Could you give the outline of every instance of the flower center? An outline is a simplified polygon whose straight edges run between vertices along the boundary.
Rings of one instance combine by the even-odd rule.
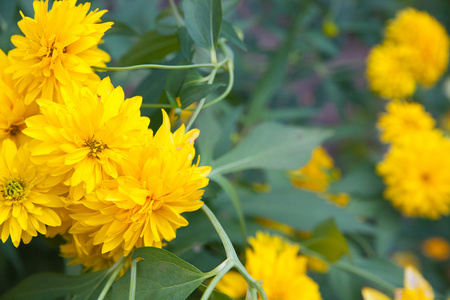
[[[22,199],[24,197],[26,185],[23,181],[15,178],[11,178],[6,184],[0,185],[0,191],[5,199],[8,200],[18,201]]]
[[[8,133],[13,136],[18,135],[16,134],[20,133],[21,130],[20,130],[19,126],[15,125],[11,125],[9,129],[8,128]]]
[[[109,147],[107,145],[102,143],[102,141],[98,141],[93,138],[93,137],[85,141],[85,147],[91,148],[90,149],[90,153],[89,151],[88,156],[98,158],[98,154],[102,152],[105,149]]]

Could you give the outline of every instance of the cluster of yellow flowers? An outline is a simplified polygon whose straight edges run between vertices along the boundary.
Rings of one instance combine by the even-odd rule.
[[[394,300],[434,300],[434,292],[431,286],[423,277],[414,267],[409,266],[405,268],[404,277],[404,288],[400,288],[395,290],[395,295]],[[364,300],[392,300],[388,296],[374,289],[365,287],[362,292]]]
[[[298,254],[300,246],[288,243],[278,236],[271,236],[265,233],[257,232],[256,238],[249,238],[250,247],[246,249],[246,262],[245,267],[253,278],[262,281],[262,285],[267,295],[268,299],[289,299],[296,300],[300,299],[311,300],[318,300],[322,299],[319,291],[319,286],[306,274],[307,268],[307,257]],[[225,275],[216,287],[220,291],[228,295],[233,298],[244,298],[247,290],[247,284],[244,278],[237,272],[231,271]]]
[[[421,104],[402,99],[413,94],[417,82],[429,86],[435,83],[447,68],[449,49],[449,39],[445,30],[437,21],[426,13],[409,8],[399,12],[396,18],[389,23],[386,30],[386,39],[383,44],[373,49],[368,58],[368,76],[372,89],[384,97],[393,99],[386,106],[386,113],[382,114],[377,125],[381,133],[381,142],[390,143],[389,151],[377,167],[377,173],[382,176],[387,186],[384,196],[408,217],[424,217],[434,219],[450,214],[450,159],[447,154],[450,149],[450,142],[439,129],[435,129],[436,122]]]
[[[399,12],[394,20],[390,21],[386,29],[385,39],[382,44],[373,48],[368,57],[367,76],[372,90],[381,96],[388,99],[403,98],[413,95],[417,82],[427,87],[432,86],[439,78],[447,68],[450,41],[444,27],[430,15],[425,12],[418,11],[412,8],[408,8]]]
[[[196,129],[186,132],[184,125],[172,133],[168,115],[163,110],[163,123],[155,134],[148,127],[150,120],[140,114],[141,97],[126,98],[121,87],[114,88],[109,78],[101,79],[90,67],[105,66],[110,56],[98,47],[102,37],[112,23],[100,23],[100,18],[106,11],[90,11],[90,3],[76,5],[76,0],[55,1],[50,11],[47,1],[34,0],[35,18],[24,17],[18,24],[24,35],[10,38],[16,47],[6,55],[0,50],[0,99],[2,107],[0,118],[1,129],[0,166],[0,229],[2,242],[10,239],[17,248],[21,242],[27,243],[39,233],[52,237],[60,233],[68,242],[60,247],[62,256],[72,258],[72,263],[82,263],[86,269],[99,270],[109,266],[138,247],[147,246],[161,247],[163,242],[175,238],[177,228],[189,224],[180,214],[201,208],[202,188],[208,184],[209,167],[198,167],[193,144],[200,132]]]

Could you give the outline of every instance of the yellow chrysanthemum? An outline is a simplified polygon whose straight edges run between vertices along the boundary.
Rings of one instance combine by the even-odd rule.
[[[393,142],[403,135],[423,131],[428,131],[433,129],[435,125],[434,119],[427,113],[422,105],[418,103],[395,101],[390,101],[386,107],[386,113],[382,114],[378,121],[377,126],[382,133],[380,140],[386,143]]]
[[[30,162],[30,154],[27,143],[18,149],[12,140],[4,140],[1,145],[0,154],[0,227],[1,239],[4,243],[10,237],[13,244],[18,247],[21,240],[26,244],[30,242],[33,237],[40,233],[45,234],[47,230],[46,226],[57,226],[61,225],[61,221],[55,209],[65,205],[58,195],[66,191],[58,186],[60,180],[54,177],[45,175],[34,165]]]
[[[306,300],[321,299],[318,285],[306,275],[307,263],[307,257],[298,255],[299,245],[292,245],[277,236],[272,237],[268,234],[258,232],[255,238],[250,238],[249,242],[252,248],[246,249],[246,262],[245,266],[249,273],[254,279],[262,281],[262,285],[269,299],[279,299],[283,300],[290,299],[295,300],[302,299]],[[242,290],[242,280],[236,280],[236,289]],[[226,288],[231,288],[232,283],[226,278]],[[222,287],[219,282],[217,289],[222,291]],[[224,275],[227,276],[236,276],[234,275]]]
[[[441,261],[445,261],[450,259],[450,244],[446,239],[439,237],[432,237],[425,240],[422,244],[422,251],[425,256]]]
[[[91,66],[104,66],[110,59],[108,54],[97,47],[106,30],[112,26],[112,22],[100,23],[100,18],[107,10],[89,12],[90,3],[76,5],[76,0],[69,0],[55,1],[50,12],[48,8],[48,0],[44,1],[35,0],[33,4],[35,15],[34,19],[22,15],[23,19],[17,23],[25,36],[15,35],[11,38],[12,43],[17,47],[9,52],[9,56],[13,59],[13,63],[6,71],[13,74],[19,93],[25,92],[25,103],[28,104],[40,97],[61,102],[60,87],[64,86],[69,87],[95,84],[99,80],[97,75],[92,71]]]
[[[313,152],[310,162],[305,166],[299,169],[293,171],[289,171],[290,180],[294,186],[317,192],[324,192],[332,181],[339,178],[340,174],[338,170],[334,166],[333,160],[322,147],[317,147]]]
[[[121,87],[113,89],[109,78],[105,78],[98,87],[96,93],[86,88],[79,89],[74,93],[62,90],[64,104],[53,102],[49,100],[38,100],[42,115],[33,116],[26,120],[27,128],[23,132],[38,141],[38,145],[32,149],[32,153],[35,161],[40,164],[46,164],[55,175],[68,175],[65,184],[71,187],[71,197],[74,201],[79,199],[86,193],[90,193],[104,180],[117,177],[121,162],[131,147],[144,143],[148,132],[149,118],[140,116],[141,97],[134,97],[124,101],[124,93]]]
[[[7,57],[4,52],[0,48],[0,108],[1,106],[0,115],[0,141],[7,139],[11,139],[19,146],[31,139],[22,133],[22,131],[25,127],[25,119],[40,112],[39,111],[37,104],[33,103],[29,105],[25,105],[23,97],[14,89],[14,85],[11,74],[4,73],[4,69],[8,67],[10,64]]]
[[[367,59],[367,69],[366,73],[370,86],[371,90],[380,95],[381,97],[389,99],[404,98],[412,95],[415,91],[416,83],[414,76],[408,63],[410,61],[411,51],[410,47],[399,46],[392,43],[387,42],[372,49]]]
[[[88,233],[93,239],[93,245],[101,245],[101,253],[120,251],[127,256],[133,249],[144,246],[150,246],[161,247],[163,241],[170,241],[176,237],[176,230],[180,227],[188,225],[187,220],[180,215],[184,212],[194,211],[202,207],[201,197],[203,193],[201,189],[208,184],[207,175],[210,171],[210,167],[198,167],[198,162],[194,165],[195,151],[193,142],[199,134],[199,130],[192,130],[186,133],[183,125],[173,134],[170,130],[170,122],[168,116],[164,113],[162,126],[145,146],[136,146],[130,150],[129,158],[124,164],[122,173],[117,180],[106,182],[92,194],[87,195],[79,203],[75,203],[71,217],[76,221],[68,233],[75,234],[83,234]]]
[[[434,300],[434,293],[432,288],[430,285],[416,269],[410,266],[405,268],[404,279],[404,288],[396,289],[394,294],[395,294],[394,300]],[[362,293],[364,300],[390,300],[390,298],[384,294],[378,291],[371,288],[363,288]]]
[[[448,215],[450,212],[450,184],[450,157],[448,154],[450,150],[450,141],[444,138],[440,132],[436,131],[425,131],[403,136],[402,138],[397,140],[383,160],[377,167],[378,174],[382,176],[387,187],[384,194],[385,198],[391,201],[394,206],[402,211],[406,216],[415,217],[424,217],[436,219],[443,215]]]
[[[427,13],[410,8],[406,8],[398,13],[395,19],[390,22],[386,30],[386,39],[396,44],[410,48],[411,52],[407,63],[417,81],[427,86],[433,85],[445,71],[448,63],[449,49],[449,38],[443,26],[434,18]],[[389,73],[388,80],[392,77]]]

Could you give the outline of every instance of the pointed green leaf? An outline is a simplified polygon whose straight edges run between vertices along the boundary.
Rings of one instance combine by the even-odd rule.
[[[193,103],[200,100],[213,92],[218,88],[226,84],[221,83],[205,84],[207,83],[201,84],[194,83],[196,84],[189,84],[182,87],[179,95],[181,103],[183,108],[187,107]]]
[[[65,296],[72,296],[72,300],[80,300],[97,299],[100,294],[109,274],[107,269],[102,271],[89,273],[78,276],[71,276],[55,273],[42,273],[30,276],[1,297],[2,300],[21,300],[25,299],[30,300],[39,300],[44,299],[49,300],[54,299],[58,299]]]
[[[220,32],[222,21],[222,17],[221,0],[183,0],[183,8],[185,16],[185,23],[188,31],[193,40],[200,46],[205,48],[212,49],[216,46]]]
[[[244,51],[248,50],[247,49],[244,43],[239,36],[237,32],[237,31],[241,29],[237,29],[231,22],[225,20],[223,20],[221,30],[221,35],[231,43],[237,46]]]
[[[332,134],[329,130],[319,129],[311,129],[289,126],[268,122],[256,126],[243,141],[230,151],[215,161],[212,166],[211,178],[215,174],[225,174],[251,168],[263,168],[285,170],[291,170],[296,169],[307,164],[310,159],[312,151]]]
[[[136,300],[143,299],[169,299],[173,300],[182,299],[186,299],[207,277],[205,274],[190,264],[182,260],[173,254],[165,250],[151,247],[143,247],[136,250],[133,255],[133,258],[143,258],[137,263],[136,286]],[[128,299],[130,280],[130,274],[128,272],[114,284],[108,294],[107,299]]]

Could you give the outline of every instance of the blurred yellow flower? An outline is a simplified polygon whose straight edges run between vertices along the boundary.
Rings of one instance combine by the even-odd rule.
[[[391,258],[394,263],[403,268],[406,268],[407,266],[411,266],[418,269],[420,268],[420,261],[418,257],[414,252],[408,251],[397,251],[392,254]]]
[[[450,257],[450,244],[446,239],[439,237],[433,237],[426,239],[422,244],[422,251],[424,255],[430,258],[441,261],[445,261],[449,259]]]
[[[418,103],[398,101],[393,100],[388,103],[386,107],[386,113],[382,114],[378,121],[377,126],[381,132],[381,141],[386,143],[393,142],[403,135],[423,131],[428,131],[433,129],[435,125],[434,119],[427,113],[422,105]]]
[[[99,80],[97,75],[92,71],[91,66],[104,66],[110,59],[109,55],[97,47],[106,30],[112,26],[112,22],[100,23],[100,18],[107,10],[89,12],[90,3],[76,5],[76,0],[70,0],[54,1],[52,8],[48,11],[48,0],[44,1],[34,0],[33,5],[35,14],[34,18],[27,17],[22,14],[22,20],[17,23],[24,36],[18,35],[12,36],[11,41],[17,48],[10,50],[9,55],[14,61],[6,71],[12,74],[19,92],[25,94],[25,103],[28,104],[40,97],[56,101],[62,102],[60,87],[64,86],[68,87],[94,84]]]
[[[337,36],[339,33],[339,29],[335,22],[331,19],[327,18],[328,19],[325,19],[322,25],[322,30],[326,36],[333,38]]]
[[[61,219],[55,211],[56,208],[64,206],[64,202],[58,196],[66,191],[58,186],[59,179],[42,173],[40,169],[31,163],[30,158],[30,154],[27,143],[18,149],[13,141],[6,139],[1,143],[0,156],[0,226],[1,240],[5,242],[10,238],[15,247],[19,246],[21,239],[26,245],[39,233],[46,234],[47,226],[57,226],[61,225]]]
[[[436,131],[424,131],[406,135],[396,141],[392,146],[382,162],[377,165],[377,173],[382,176],[387,187],[384,193],[385,198],[391,201],[394,207],[402,211],[404,215],[411,217],[424,217],[432,219],[436,219],[442,216],[450,213],[450,162],[450,141],[444,138],[440,132]]]
[[[31,139],[21,132],[26,127],[25,120],[28,117],[39,113],[38,104],[34,103],[26,106],[22,95],[17,92],[14,87],[14,83],[12,80],[12,75],[4,72],[4,69],[8,67],[10,64],[8,59],[4,52],[0,49],[0,108],[1,106],[0,115],[0,141],[7,139],[12,139],[18,147]]]
[[[74,224],[68,233],[76,235],[88,234],[92,239],[92,246],[101,245],[101,254],[121,252],[126,256],[134,249],[145,246],[161,247],[163,241],[170,241],[176,237],[176,230],[180,227],[188,225],[188,221],[180,214],[198,209],[204,204],[200,200],[204,191],[200,189],[208,184],[207,176],[210,171],[211,167],[199,167],[198,163],[192,163],[195,158],[194,140],[199,134],[199,130],[192,130],[186,133],[183,125],[172,134],[170,130],[170,120],[164,111],[163,116],[163,123],[154,136],[150,138],[146,145],[133,147],[123,165],[122,171],[116,180],[106,181],[92,193],[85,196],[81,201],[74,203],[70,208]]]
[[[329,185],[332,181],[339,178],[340,174],[338,170],[334,166],[333,160],[322,147],[317,147],[313,152],[310,162],[305,166],[297,170],[289,171],[290,180],[294,186],[305,189],[317,192],[325,192]]]
[[[412,50],[408,58],[410,60],[406,62],[409,68],[413,73],[416,80],[426,86],[433,85],[444,72],[447,68],[449,52],[449,38],[445,29],[436,19],[425,12],[416,10],[412,8],[406,8],[397,13],[396,18],[388,23],[386,30],[386,39],[398,45],[406,46]],[[388,73],[387,77],[392,77]]]
[[[258,232],[255,238],[248,238],[251,248],[247,248],[246,253],[246,262],[245,266],[249,273],[254,279],[262,281],[262,285],[269,299],[294,300],[303,299],[307,300],[321,299],[318,285],[310,278],[306,275],[307,257],[298,255],[299,246],[290,244],[277,236],[271,236],[268,234]],[[238,276],[233,272],[228,272],[223,280],[225,284],[219,282],[217,289],[225,292],[231,289],[242,291],[247,290],[243,288],[244,281],[240,280],[232,280]],[[243,297],[245,294],[239,295],[234,294],[235,297]]]
[[[405,268],[404,279],[404,288],[395,290],[395,295],[394,300],[434,300],[434,293],[432,288],[430,285],[415,268],[410,266]],[[363,299],[366,300],[390,300],[390,298],[384,294],[378,291],[368,287],[362,289]]]
[[[370,86],[371,90],[378,94],[383,98],[392,99],[409,97],[414,93],[416,86],[415,78],[408,64],[410,54],[411,50],[407,47],[399,46],[389,42],[376,46],[371,50],[367,59],[367,69],[366,73]]]

